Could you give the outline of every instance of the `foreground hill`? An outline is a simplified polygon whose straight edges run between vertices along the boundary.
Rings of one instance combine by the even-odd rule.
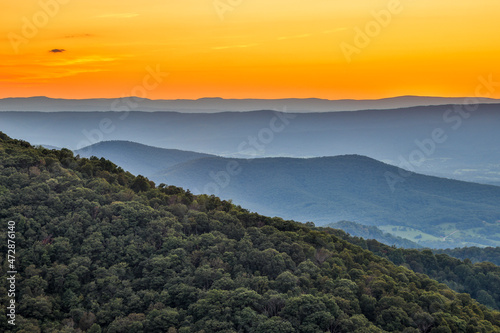
[[[0,112],[1,131],[36,144],[64,147],[74,150],[105,140],[131,140],[151,146],[200,152],[223,156],[248,158],[285,156],[292,157],[315,157],[354,154],[366,156],[417,172],[436,176],[496,185],[500,185],[500,170],[498,164],[500,157],[500,132],[497,125],[500,121],[500,104],[481,104],[475,112],[467,112],[462,105],[423,106],[392,110],[370,110],[351,112],[305,113],[280,113],[272,111],[204,113],[190,114],[174,112],[126,112],[90,112]]]
[[[335,235],[340,238],[370,251],[378,256],[388,259],[397,265],[401,265],[411,269],[416,272],[425,274],[434,279],[445,284],[456,291],[468,293],[477,300],[483,304],[495,309],[500,309],[500,267],[486,260],[474,263],[469,259],[466,256],[463,261],[456,258],[462,253],[454,253],[453,251],[447,255],[441,253],[449,251],[423,249],[419,250],[413,249],[404,249],[386,245],[372,239],[367,239],[351,236],[342,230],[327,228],[320,228],[322,230]],[[473,248],[464,248],[466,253]],[[463,249],[455,249],[459,251]]]
[[[445,249],[441,249],[433,250],[437,253],[442,253],[461,259],[468,259],[475,263],[482,262],[490,262],[496,265],[500,265],[500,247],[488,247],[484,248],[474,247],[467,247],[465,248]]]
[[[326,231],[316,230],[294,222],[260,216],[212,196],[196,196],[179,188],[154,185],[143,177],[135,177],[103,159],[75,159],[69,150],[51,151],[42,148],[36,149],[25,142],[12,140],[0,133],[0,219],[16,221],[17,316],[15,328],[4,321],[0,322],[1,331],[48,332],[253,332],[265,333],[320,332],[500,332],[500,313],[478,304],[466,294],[459,294],[425,276],[395,265]],[[5,232],[1,234],[2,253],[7,253]],[[0,295],[3,304],[8,304],[6,289]],[[2,267],[7,267],[6,256],[1,256]],[[5,319],[5,306],[0,311]]]
[[[76,151],[86,157],[95,154],[99,157],[110,158],[121,156],[122,167],[143,174],[158,183],[164,183],[188,188],[196,194],[207,193],[234,200],[238,204],[270,216],[278,216],[303,222],[312,221],[320,225],[346,220],[377,226],[387,233],[406,238],[423,246],[438,248],[465,246],[500,246],[500,191],[500,187],[469,183],[411,173],[366,157],[353,155],[304,159],[291,158],[229,159],[215,156],[190,160],[153,173],[149,170],[153,164],[160,170],[164,166],[151,162],[161,154],[147,156],[143,154],[134,157],[134,151],[142,149],[127,143],[104,143],[90,147],[87,151]],[[169,149],[162,153],[169,156]]]

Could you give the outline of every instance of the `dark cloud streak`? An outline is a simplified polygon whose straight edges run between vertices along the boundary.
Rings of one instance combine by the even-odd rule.
[[[55,53],[61,53],[67,51],[64,49],[53,49],[48,52]]]

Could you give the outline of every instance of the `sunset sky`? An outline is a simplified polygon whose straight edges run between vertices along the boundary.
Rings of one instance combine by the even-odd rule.
[[[500,83],[500,0],[219,0],[23,0],[4,2],[0,14],[0,97],[47,96],[57,98],[110,98],[140,94],[150,99],[192,99],[204,97],[241,98],[300,98],[355,99],[380,98],[404,95],[446,96],[453,97],[473,96],[479,77],[491,75]],[[158,85],[148,75],[152,69],[162,71]],[[500,87],[490,96],[500,98]]]

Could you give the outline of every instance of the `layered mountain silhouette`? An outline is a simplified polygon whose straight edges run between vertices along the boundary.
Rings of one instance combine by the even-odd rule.
[[[281,99],[238,99],[204,98],[193,100],[154,100],[136,97],[96,99],[56,99],[43,96],[36,97],[0,99],[0,111],[122,111],[126,109],[130,111],[169,111],[192,112],[209,112],[269,110],[297,112],[318,112],[347,111],[373,109],[390,109],[417,106],[463,104],[466,98],[452,98],[417,96],[404,96],[372,100],[355,100],[351,99],[331,100],[314,98],[302,99],[297,98]],[[478,103],[499,103],[499,100],[487,98],[477,98]]]
[[[173,167],[182,163],[206,157],[215,157],[214,155],[171,149],[166,149],[148,146],[128,141],[109,141],[98,143],[89,147],[75,151],[83,157],[99,156],[111,160],[118,165],[125,166],[127,170],[133,174],[152,175],[157,173],[160,169]]]
[[[269,215],[306,222],[311,221],[323,225],[343,220],[354,221],[364,224],[378,226],[422,245],[438,248],[470,245],[485,246],[500,246],[500,187],[465,182],[417,174],[363,156],[355,155],[315,158],[279,158],[235,159],[202,155],[195,153],[156,149],[129,142],[104,142],[76,152],[83,157],[97,156],[111,159],[115,156],[122,167],[147,176],[155,182],[184,187],[196,194],[214,194],[250,209]]]
[[[500,132],[498,128],[500,121],[500,104],[480,104],[474,112],[472,106],[450,105],[419,107],[390,110],[373,110],[350,112],[306,113],[282,113],[271,111],[204,113],[154,112],[0,112],[0,128],[8,134],[38,144],[77,149],[102,141],[117,140],[130,140],[155,147],[180,149],[229,157],[241,157],[246,158],[282,156],[291,157],[315,157],[354,154],[366,156],[424,174],[489,184],[500,185]]]

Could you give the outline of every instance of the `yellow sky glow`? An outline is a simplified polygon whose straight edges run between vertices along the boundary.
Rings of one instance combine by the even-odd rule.
[[[167,74],[153,89],[146,89],[148,98],[165,99],[213,97],[234,98],[301,98],[314,97],[332,99],[352,98],[356,99],[389,97],[403,95],[447,96],[473,96],[480,76],[491,76],[500,82],[500,26],[498,22],[500,2],[496,0],[277,0],[105,0],[24,0],[4,4],[0,16],[0,97],[46,96],[60,98],[89,98],[129,96],[135,92],[148,74],[147,68],[159,68]],[[500,98],[500,86],[489,97]]]

